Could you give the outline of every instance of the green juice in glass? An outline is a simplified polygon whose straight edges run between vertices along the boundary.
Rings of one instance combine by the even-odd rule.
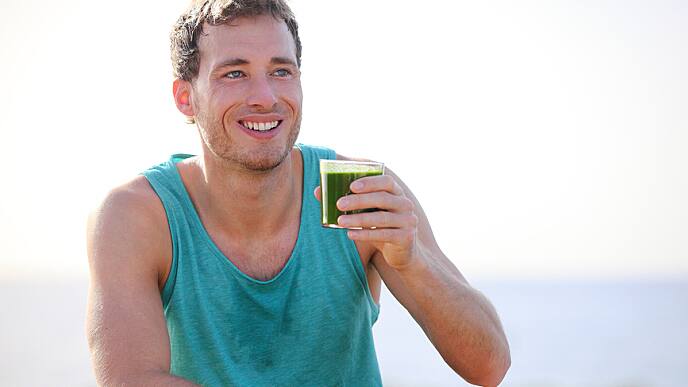
[[[355,180],[363,177],[381,175],[385,172],[383,163],[369,162],[362,162],[342,160],[320,160],[320,167],[322,203],[322,225],[325,227],[338,228],[343,228],[337,225],[337,220],[340,215],[346,215],[374,211],[377,209],[368,209],[348,211],[340,211],[336,205],[338,199],[351,193],[350,184]]]

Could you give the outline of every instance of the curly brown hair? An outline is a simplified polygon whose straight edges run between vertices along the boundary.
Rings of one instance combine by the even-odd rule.
[[[203,32],[203,24],[218,25],[228,23],[237,18],[270,15],[277,19],[285,22],[296,44],[297,65],[301,66],[301,53],[302,49],[298,31],[298,25],[291,10],[284,0],[193,0],[190,6],[178,19],[174,25],[170,35],[171,45],[171,56],[173,67],[173,74],[176,78],[191,81],[198,75],[200,58],[199,56],[198,41]]]

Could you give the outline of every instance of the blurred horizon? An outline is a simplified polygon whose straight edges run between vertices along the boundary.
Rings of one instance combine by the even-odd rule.
[[[512,366],[501,386],[510,387],[683,387],[688,376],[688,370],[683,365],[688,354],[688,336],[684,333],[688,318],[688,281],[644,283],[575,282],[498,281],[477,283],[477,287],[491,300],[499,314],[511,347]],[[9,318],[0,319],[0,362],[5,366],[0,373],[0,384],[15,386],[95,386],[84,330],[86,295],[86,282],[82,279],[58,284],[27,280],[10,283],[0,280],[0,300]],[[385,386],[469,386],[447,366],[413,319],[383,286],[379,319],[373,327],[377,355]]]
[[[584,283],[595,284],[629,284],[688,283],[688,275],[682,272],[670,273],[636,274],[620,274],[612,275],[607,273],[601,274],[573,274],[562,273],[536,274],[529,275],[521,273],[515,274],[503,273],[490,275],[472,272],[458,267],[471,285],[489,283],[517,284],[521,283],[548,284]],[[39,283],[60,285],[61,284],[87,282],[90,278],[89,272],[81,272],[77,270],[67,270],[56,273],[51,271],[51,267],[38,270],[26,268],[25,266],[14,266],[3,264],[0,268],[0,283],[13,284],[20,284]],[[84,267],[87,271],[88,264],[84,255]]]

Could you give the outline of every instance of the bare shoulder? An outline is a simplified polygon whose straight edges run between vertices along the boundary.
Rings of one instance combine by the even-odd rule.
[[[157,282],[162,282],[167,273],[168,259],[171,255],[171,241],[164,208],[159,198],[143,175],[137,177],[111,190],[89,216],[87,231],[88,253],[92,271],[98,267],[124,264],[151,272],[156,272]]]
[[[143,375],[153,375],[153,371],[162,373],[169,372],[169,340],[166,329],[160,292],[171,258],[171,245],[165,212],[162,204],[145,177],[141,176],[111,190],[92,213],[89,219],[87,230],[87,249],[90,273],[90,284],[87,307],[86,330],[94,368],[99,385],[128,385],[127,381]]]
[[[101,215],[113,210],[135,210],[144,212],[143,216],[150,215],[157,215],[161,210],[164,215],[164,209],[157,195],[144,176],[138,176],[116,187],[109,191],[100,204],[91,215]]]

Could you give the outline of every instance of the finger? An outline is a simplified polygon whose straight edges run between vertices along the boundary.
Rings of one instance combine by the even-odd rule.
[[[346,195],[337,201],[337,206],[341,211],[346,211],[375,208],[396,212],[400,212],[413,211],[413,202],[407,198],[402,196],[394,195],[388,192],[379,192]]]
[[[401,246],[407,246],[413,243],[416,234],[414,229],[400,229],[384,228],[382,229],[376,229],[372,230],[368,229],[358,230],[348,230],[347,235],[350,239],[354,240],[370,242],[389,243]]]
[[[315,197],[318,201],[321,201],[321,187],[319,186],[317,187],[316,187],[313,193]]]
[[[355,193],[362,193],[378,191],[386,191],[400,196],[403,192],[402,188],[398,185],[393,177],[389,175],[379,175],[377,176],[369,176],[357,179],[350,186],[351,191]]]
[[[414,228],[417,226],[418,220],[414,214],[410,213],[399,214],[386,211],[376,211],[374,212],[348,215],[343,215],[338,218],[337,225],[344,227],[381,228]]]

